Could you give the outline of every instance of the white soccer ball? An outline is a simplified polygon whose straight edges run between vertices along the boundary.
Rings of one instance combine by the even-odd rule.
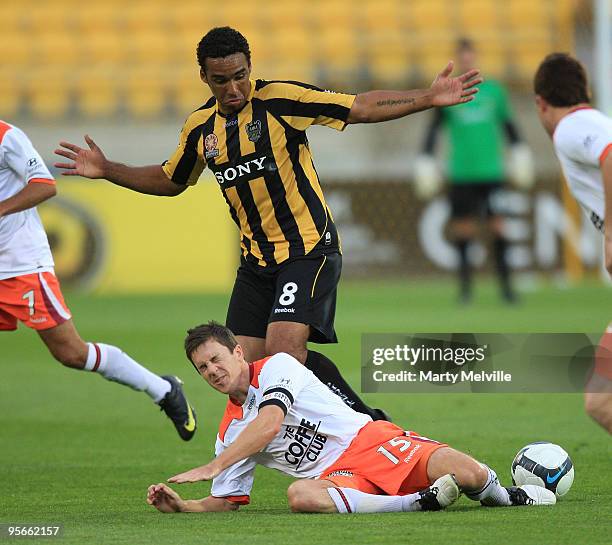
[[[528,445],[519,450],[514,459],[511,466],[512,481],[515,486],[529,485],[540,485],[553,492],[558,498],[566,495],[572,485],[574,478],[574,469],[572,461],[567,452],[558,445],[547,442],[536,442]]]

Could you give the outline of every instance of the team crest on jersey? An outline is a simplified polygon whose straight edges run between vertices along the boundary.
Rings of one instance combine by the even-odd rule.
[[[262,127],[260,120],[255,120],[246,124],[245,128],[249,141],[253,142],[257,142],[261,136]]]
[[[219,155],[219,151],[217,147],[218,145],[218,138],[213,132],[205,137],[204,143],[205,149],[205,158],[208,159],[220,156]]]

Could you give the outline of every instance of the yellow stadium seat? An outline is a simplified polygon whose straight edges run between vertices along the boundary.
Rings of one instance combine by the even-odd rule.
[[[368,63],[368,68],[369,72],[375,81],[381,84],[403,83],[414,68],[415,61],[412,57],[411,52],[406,34],[397,32],[387,33],[377,31],[369,34],[364,56]]]
[[[136,117],[146,118],[150,118],[161,115],[166,107],[167,99],[167,78],[162,70],[136,68],[132,70],[126,67],[126,73],[123,79],[126,105],[130,113]]]
[[[172,9],[172,4],[163,4],[154,1],[140,0],[132,0],[126,3],[125,7],[121,11],[121,23],[129,32],[142,31],[140,30],[150,31],[156,28],[164,27],[168,11]]]
[[[179,114],[185,117],[191,112],[195,110],[205,103],[211,95],[208,87],[200,80],[197,68],[195,67],[188,69],[182,67],[167,74],[168,78],[167,80],[170,88],[170,97],[172,106]]]
[[[171,37],[170,33],[162,29],[158,29],[139,30],[132,33],[128,41],[130,57],[130,62],[142,64],[162,65],[173,60],[173,52],[171,46]]]
[[[27,13],[23,8],[20,2],[13,0],[5,0],[0,3],[0,21],[2,21],[3,32],[18,32],[23,25],[23,20]]]
[[[499,2],[492,0],[464,0],[456,4],[459,12],[458,25],[459,33],[493,32],[498,28],[500,15]]]
[[[95,3],[84,3],[78,4],[78,9],[75,9],[74,17],[77,31],[85,34],[88,40],[101,33],[119,32],[119,22],[121,19],[121,11],[115,4],[106,2],[102,3],[97,2]]]
[[[45,2],[36,1],[22,3],[21,8],[26,15],[22,20],[27,30],[32,36],[36,35],[40,32],[44,32],[50,30],[57,32],[69,31],[72,25],[74,10],[77,9],[76,4],[72,10],[70,5],[54,2]]]
[[[292,59],[288,57],[283,57],[270,64],[263,67],[263,71],[255,77],[262,77],[263,79],[299,81],[304,83],[317,84],[316,71],[313,63],[305,62],[296,62]]]
[[[3,51],[1,65],[4,67],[21,67],[26,68],[31,63],[34,56],[34,43],[24,31],[13,31],[9,30],[0,32],[0,50]]]
[[[548,2],[529,0],[509,0],[505,5],[502,12],[505,19],[512,28],[519,30],[527,28],[538,28],[549,29],[551,21],[551,15],[555,8],[554,3]]]
[[[411,0],[409,12],[409,21],[412,28],[436,34],[440,31],[450,28],[452,24],[453,14],[453,3],[442,0]]]
[[[298,64],[306,63],[311,64],[315,54],[311,35],[304,27],[290,27],[278,30],[271,38],[275,55],[278,57],[286,57]]]
[[[408,11],[406,3],[398,0],[362,0],[359,4],[355,4],[355,14],[356,24],[367,33],[371,31],[379,31],[392,33],[398,32],[403,28]]]
[[[117,32],[101,32],[97,31],[89,34],[87,39],[82,42],[83,62],[89,65],[96,65],[115,66],[120,65],[126,59],[128,54],[127,50],[126,37],[123,33]]]
[[[36,45],[36,56],[35,63],[44,66],[50,66],[52,65],[65,67],[76,65],[80,62],[80,42],[77,35],[61,30],[56,31],[50,30],[39,33],[35,41]]]
[[[299,28],[306,29],[309,21],[309,13],[304,3],[297,0],[286,0],[282,2],[267,1],[259,4],[258,17],[259,24],[264,32],[271,36],[278,32],[291,28]]]
[[[575,48],[574,28],[576,24],[575,0],[557,0],[555,8],[553,11],[553,23],[554,27],[552,37],[552,46],[555,51],[573,51]]]
[[[357,70],[362,61],[356,32],[350,27],[337,28],[331,27],[322,28],[318,34],[317,43],[317,57],[318,63],[324,71],[338,74],[341,78]]]
[[[89,68],[79,72],[76,84],[77,103],[80,114],[90,117],[102,117],[114,114],[118,109],[118,92],[116,78],[116,72],[94,68]]]
[[[543,59],[551,50],[551,36],[545,32],[538,34],[524,34],[513,42],[510,47],[510,57],[515,74],[525,83],[531,82],[534,74],[539,64]]]
[[[0,119],[10,120],[16,116],[22,104],[22,95],[21,82],[11,70],[2,70],[0,73],[0,95],[2,98],[0,101]]]
[[[192,2],[188,1],[178,3],[170,8],[165,17],[169,29],[180,34],[186,30],[193,32],[201,38],[209,29],[226,23],[225,18],[225,13],[217,9],[212,9],[202,1],[198,2]]]
[[[42,118],[58,118],[64,116],[69,110],[71,102],[70,70],[61,70],[56,67],[52,69],[40,69],[25,79],[27,101],[30,110],[33,115]]]

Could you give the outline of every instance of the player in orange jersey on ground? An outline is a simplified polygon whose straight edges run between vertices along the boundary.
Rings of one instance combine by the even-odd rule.
[[[190,330],[185,342],[186,355],[209,386],[229,397],[216,441],[215,458],[207,464],[172,477],[169,482],[182,483],[213,480],[211,494],[200,500],[184,500],[167,485],[161,483],[148,487],[147,502],[163,512],[202,512],[235,510],[241,505],[249,503],[256,465],[260,464],[298,478],[288,489],[289,505],[293,511],[327,513],[404,512],[443,509],[454,502],[462,491],[470,498],[489,506],[548,505],[555,503],[555,494],[545,488],[531,485],[505,488],[500,485],[495,472],[485,465],[443,443],[419,435],[386,421],[377,421],[348,407],[306,368],[290,355],[282,353],[248,364],[244,358],[243,350],[230,330],[214,322]]]

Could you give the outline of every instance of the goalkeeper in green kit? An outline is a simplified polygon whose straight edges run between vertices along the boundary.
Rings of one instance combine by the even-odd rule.
[[[472,274],[469,256],[469,248],[478,231],[478,220],[485,220],[493,238],[493,254],[503,300],[513,304],[517,299],[511,284],[510,271],[506,253],[508,244],[503,231],[503,219],[500,212],[498,195],[508,177],[519,188],[527,188],[533,184],[533,169],[530,150],[521,141],[512,118],[511,110],[505,89],[496,81],[486,80],[481,85],[478,99],[468,104],[437,109],[434,113],[426,135],[422,155],[418,157],[415,166],[416,193],[423,199],[431,198],[439,189],[440,179],[433,156],[437,137],[440,129],[444,129],[448,138],[447,176],[449,184],[449,196],[451,212],[451,234],[459,259],[458,273],[460,286],[459,301],[468,304],[472,298]],[[466,38],[458,41],[457,52],[459,67],[463,71],[475,65],[476,55],[473,43]],[[505,170],[504,143],[505,138],[511,144],[510,172]]]

